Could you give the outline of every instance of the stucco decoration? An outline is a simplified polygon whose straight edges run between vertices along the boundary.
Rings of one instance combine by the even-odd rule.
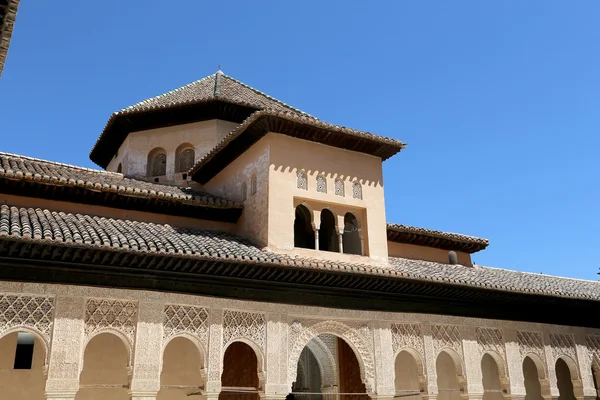
[[[559,357],[565,356],[569,357],[573,360],[577,359],[575,343],[573,336],[569,334],[551,333],[549,335],[553,358],[553,363],[555,363]]]
[[[543,340],[541,333],[536,332],[519,331],[517,334],[517,340],[519,345],[519,349],[522,357],[523,358],[529,354],[535,354],[545,363]]]
[[[190,170],[193,166],[194,164],[195,153],[194,149],[190,148],[185,148],[180,152],[179,157],[179,165],[178,172],[186,172]]]
[[[327,387],[338,385],[338,376],[336,363],[337,357],[337,337],[329,334],[322,334],[310,340],[306,347],[311,351],[317,361],[320,369],[322,386]]]
[[[327,193],[327,181],[324,175],[318,175],[316,179],[317,192],[326,193]]]
[[[264,351],[265,338],[266,334],[266,322],[265,315],[261,313],[253,313],[227,310],[224,312],[223,323],[223,339],[224,347],[237,339],[244,339],[252,341],[257,347]]]
[[[494,359],[497,365],[500,376],[501,383],[504,388],[508,390],[508,381],[506,378],[508,374],[508,367],[505,350],[504,339],[502,330],[495,328],[483,328],[477,327],[475,331],[478,346],[480,353],[480,358],[487,353]]]
[[[393,324],[391,329],[392,335],[392,346],[395,356],[403,349],[409,348],[415,350],[423,360],[424,352],[422,330],[420,324]]]
[[[54,299],[49,297],[5,294],[7,295],[0,295],[0,337],[11,332],[18,331],[20,328],[32,330],[43,338],[46,350],[49,346],[52,329],[53,321]]]
[[[314,338],[323,334],[327,334],[334,335],[343,340],[351,347],[355,354],[360,368],[361,378],[369,394],[373,392],[375,385],[374,358],[372,352],[372,340],[368,343],[364,336],[370,333],[361,332],[364,325],[369,330],[367,325],[354,323],[353,325],[359,325],[355,328],[351,327],[344,323],[330,320],[325,321],[315,320],[297,320],[291,324],[289,336],[288,386],[291,387],[296,380],[297,366],[300,355],[305,346]]]
[[[342,196],[342,197],[345,196],[344,183],[342,179],[338,178],[336,178],[334,183],[335,195]]]
[[[206,350],[208,345],[208,310],[202,307],[175,305],[166,305],[164,311],[163,337],[166,344],[171,338],[184,333],[190,334],[198,340],[203,347],[203,354]]]
[[[297,188],[305,190],[308,190],[307,177],[307,175],[305,171],[302,170],[297,172]]]
[[[360,199],[362,199],[362,187],[360,183],[356,181],[352,183],[353,197],[353,198]]]
[[[133,346],[137,321],[137,302],[125,300],[101,299],[87,299],[86,304],[84,329],[86,346],[94,336],[101,333],[108,332],[114,333],[123,340],[129,352],[129,357],[130,363],[133,358]]]
[[[587,335],[585,338],[586,342],[592,362],[595,367],[596,368],[600,369],[600,336],[596,335]]]
[[[443,349],[453,349],[458,355],[462,355],[462,344],[459,327],[451,325],[432,325],[432,334],[434,351],[436,358]],[[462,359],[461,364],[462,366]]]

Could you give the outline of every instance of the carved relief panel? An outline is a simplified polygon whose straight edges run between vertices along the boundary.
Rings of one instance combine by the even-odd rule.
[[[50,340],[53,322],[54,299],[50,297],[6,294],[8,295],[0,295],[0,335],[6,332],[11,331],[19,327],[30,328],[42,335],[47,349]]]

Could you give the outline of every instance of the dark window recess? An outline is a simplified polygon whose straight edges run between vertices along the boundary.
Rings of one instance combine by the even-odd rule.
[[[159,178],[154,178],[154,182],[158,183],[159,182]]]
[[[182,179],[185,180],[187,179],[187,173],[183,173],[182,175]]]
[[[33,358],[34,344],[34,337],[32,334],[20,332],[18,334],[16,350],[15,355],[14,365],[14,369],[31,369],[32,365]]]

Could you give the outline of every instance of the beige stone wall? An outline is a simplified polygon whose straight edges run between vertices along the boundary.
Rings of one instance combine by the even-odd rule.
[[[123,173],[130,176],[146,176],[148,155],[154,148],[161,148],[165,150],[167,155],[166,177],[162,181],[180,180],[180,174],[175,174],[175,167],[176,151],[181,144],[188,143],[195,148],[195,159],[197,160],[211,149],[228,133],[238,125],[227,121],[215,120],[210,120],[136,132],[131,132],[118,150],[116,157],[112,159],[107,168],[108,171],[116,172],[119,164],[122,164]]]
[[[267,244],[267,233],[269,216],[268,211],[269,173],[270,141],[263,139],[250,148],[221,171],[205,185],[205,190],[212,194],[222,196],[243,204],[244,210],[237,224],[238,232],[252,239],[259,245],[263,246]],[[244,184],[246,188],[246,198],[244,201],[242,190]],[[253,194],[253,178],[256,178],[256,190]]]
[[[600,330],[556,325],[432,315],[349,310],[244,301],[170,293],[87,287],[0,282],[0,355],[0,385],[16,394],[29,390],[39,392],[43,374],[43,346],[37,346],[33,371],[11,371],[15,344],[10,335],[18,331],[36,332],[41,343],[49,343],[47,391],[52,398],[71,399],[127,399],[131,391],[136,399],[179,399],[192,392],[195,386],[202,388],[208,397],[216,398],[220,392],[226,349],[239,342],[247,344],[256,355],[256,362],[246,362],[238,367],[250,372],[261,393],[284,398],[296,380],[300,355],[307,345],[316,354],[321,366],[335,365],[339,357],[322,358],[334,353],[328,343],[330,337],[343,339],[356,357],[360,379],[368,394],[387,397],[418,386],[423,395],[440,399],[499,398],[499,391],[520,400],[526,395],[569,396],[565,389],[572,386],[576,400],[595,396],[591,364],[600,354]],[[565,360],[572,385],[564,383],[565,372],[555,370],[558,359]],[[325,369],[323,382],[331,382],[332,373]],[[323,342],[320,348],[308,345],[316,338]],[[327,399],[335,400],[335,388],[329,388]],[[23,377],[30,372],[33,382]]]
[[[269,247],[282,250],[292,250],[294,246],[293,227],[295,212],[293,205],[300,200],[308,200],[317,211],[330,206],[335,209],[338,220],[338,229],[343,229],[343,209],[363,216],[361,231],[365,241],[365,254],[375,260],[387,263],[386,223],[381,159],[376,157],[277,134],[269,134],[265,139],[270,141],[271,152],[269,186]],[[297,173],[302,170],[306,172],[308,180],[308,190],[297,188]],[[316,181],[318,175],[324,175],[327,183],[327,193],[318,192]],[[353,198],[351,184],[355,181],[360,182],[362,189],[362,199]],[[345,194],[341,196],[335,194],[335,181],[337,177],[343,181]],[[341,217],[342,227],[339,223]]]
[[[388,253],[390,257],[398,257],[410,259],[431,261],[441,263],[448,263],[448,252],[449,251],[430,247],[387,241],[388,249]],[[457,251],[458,263],[462,265],[472,266],[471,255],[468,253]]]
[[[37,337],[34,342],[34,352],[33,356],[32,369],[28,370],[23,369],[17,370],[13,369],[17,342],[17,332],[13,332],[5,336],[0,339],[0,398],[5,399],[41,400],[45,399],[44,392],[46,379],[44,373],[44,368],[46,352],[43,344]]]

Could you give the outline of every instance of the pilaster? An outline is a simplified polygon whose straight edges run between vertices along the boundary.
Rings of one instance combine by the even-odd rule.
[[[277,396],[281,396],[285,397],[291,390],[287,385],[287,324],[282,314],[277,314],[271,313],[266,315],[266,321],[267,325],[266,334],[266,371],[264,393],[272,398],[277,398]]]
[[[465,375],[467,382],[467,393],[463,395],[463,398],[467,398],[471,400],[481,400],[483,396],[484,390],[482,381],[483,379],[482,375],[481,362],[482,355],[478,345],[475,328],[474,326],[468,326],[460,328],[465,370]]]
[[[79,388],[79,376],[82,366],[83,356],[85,303],[83,297],[57,296],[55,303],[54,329],[51,342],[48,375],[46,386],[46,398],[57,400],[73,400]]]
[[[208,361],[206,391],[205,395],[207,400],[212,400],[217,398],[221,390],[221,379],[223,360],[223,319],[224,311],[220,308],[211,308],[209,315],[209,328]]]
[[[549,397],[542,389],[542,396],[546,399],[557,399],[559,396],[559,391],[557,383],[557,379],[555,365],[556,359],[555,361],[554,356],[550,342],[549,332],[544,332],[543,335],[544,348],[544,352],[546,363],[547,383],[549,387]]]
[[[424,323],[423,326],[424,359],[427,379],[426,385],[427,393],[422,396],[422,400],[434,400],[437,398],[438,388],[437,384],[436,361],[436,357],[433,339],[432,329],[430,323]]]
[[[505,349],[507,366],[509,378],[510,396],[513,400],[523,400],[526,393],[524,383],[523,366],[523,362],[517,338],[517,331],[505,329],[503,332],[505,343]]]
[[[162,345],[164,313],[164,303],[156,301],[140,301],[139,305],[135,344],[132,378],[130,386],[130,391],[131,399],[138,400],[153,400],[160,389],[160,377],[162,365]]]
[[[597,394],[594,384],[594,377],[592,371],[592,364],[593,356],[592,352],[587,345],[584,334],[574,335],[576,350],[576,354],[579,368],[583,394],[583,399],[595,399]]]
[[[373,341],[375,369],[375,385],[374,390],[377,398],[390,396],[393,398],[395,394],[394,371],[395,362],[392,341],[391,323],[382,321],[372,323],[373,331]]]

